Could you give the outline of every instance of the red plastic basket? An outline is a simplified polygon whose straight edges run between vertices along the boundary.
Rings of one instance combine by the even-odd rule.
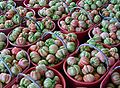
[[[111,45],[105,44],[101,42],[98,43],[100,43],[104,46],[108,48],[117,47],[119,47],[120,49],[120,43],[119,43],[115,45]],[[88,34],[89,38],[92,38],[93,37],[92,32],[93,28],[98,26],[100,24],[94,26],[94,27],[89,30]]]
[[[25,50],[27,57],[27,58],[29,62],[29,65],[21,72],[23,73],[27,71],[30,65],[30,58],[27,52]],[[14,81],[15,77],[16,76],[13,76],[11,82],[4,86],[5,87],[7,88],[7,85],[12,83]],[[14,48],[8,48],[6,49],[12,50]],[[22,50],[21,47],[20,49]]]
[[[64,59],[55,65],[53,66],[47,66],[58,70],[61,70],[63,66],[63,64],[65,60],[65,58],[62,58]],[[52,36],[48,35],[46,36],[45,37],[43,40],[44,41]],[[77,47],[78,49],[79,43],[78,39],[76,42]],[[35,63],[31,61],[31,63],[35,66],[37,66],[37,64],[35,64]],[[27,50],[28,54],[30,54],[30,49]],[[66,56],[66,58],[70,55],[72,54],[70,54]],[[73,51],[73,53],[74,53],[74,52]]]
[[[36,41],[34,43],[30,43],[27,45],[17,45],[13,43],[9,40],[9,38],[7,38],[9,43],[11,44],[9,45],[13,45],[12,46],[21,48],[28,49],[28,47],[29,47],[34,44],[38,41],[40,40],[40,38]],[[54,31],[56,27],[55,23],[53,22],[52,22],[54,26],[52,30],[50,31]],[[40,18],[38,19],[37,20],[37,21],[41,21],[43,19]],[[12,30],[8,35],[8,37],[9,37],[12,32]]]
[[[107,83],[110,81],[111,75],[114,71],[114,68],[118,66],[120,66],[120,61],[117,61],[115,65],[112,67],[107,75],[101,83],[100,86],[100,88],[106,88]],[[120,70],[118,70],[119,71],[120,73]],[[116,68],[116,70],[117,70],[117,69]]]
[[[56,75],[60,78],[61,82],[61,84],[64,86],[61,88],[66,88],[66,83],[64,77],[56,70],[52,68],[48,67],[47,66],[48,69],[53,71],[55,75]],[[16,80],[19,78],[15,78],[15,79],[12,83],[7,85],[5,88],[11,88],[12,86],[13,85],[17,83],[19,83],[17,82],[21,80]],[[35,67],[33,67],[29,69],[25,72],[23,73],[27,74],[31,72],[33,70],[35,70]]]
[[[59,70],[61,69],[65,60],[64,59],[57,64],[53,66],[46,66],[49,67]],[[31,61],[31,62],[33,66],[37,66],[37,64]],[[30,54],[30,50],[29,49],[27,50],[28,54]]]
[[[82,32],[71,32],[74,33],[78,36],[79,41],[80,40],[81,40],[87,36],[88,35],[88,31],[92,29],[95,25],[96,24],[94,24],[89,27],[89,28]],[[63,29],[60,25],[60,21],[65,20],[65,19],[67,16],[64,17],[59,19],[58,21],[58,25],[60,29],[60,31],[66,34],[71,33],[69,32],[65,29]],[[68,14],[68,16],[69,16],[69,15]]]
[[[21,25],[19,23],[18,25],[14,25],[13,27],[6,29],[0,29],[0,32],[2,32],[6,34],[6,35],[10,33],[9,32],[13,30],[15,28]],[[27,8],[28,11],[32,11],[35,17],[35,11],[33,9]]]
[[[91,88],[95,87],[99,88],[98,87],[100,83],[104,78],[107,74],[108,72],[107,70],[106,72],[99,80],[89,83],[91,82],[81,82],[76,80],[69,75],[66,70],[67,68],[67,58],[63,64],[63,69],[67,77],[67,79],[71,85],[72,87],[73,85],[73,88],[79,87],[77,88],[82,87],[87,87]],[[75,56],[78,52],[78,50],[76,50],[76,52],[72,55],[70,56]],[[108,69],[109,71],[109,66]],[[84,45],[84,44],[83,43],[83,45]],[[107,62],[107,64],[108,64],[108,63]]]

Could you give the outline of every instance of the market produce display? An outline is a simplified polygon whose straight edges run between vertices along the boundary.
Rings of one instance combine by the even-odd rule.
[[[0,82],[1,86],[0,84],[1,88],[2,88],[7,84],[11,82],[15,76],[17,76],[18,73],[22,72],[29,67],[30,63],[30,60],[28,56],[27,52],[19,48],[14,47],[14,48],[3,49],[0,54]]]
[[[61,18],[62,17],[66,16],[70,11],[70,9],[71,9],[76,6],[75,2],[74,2],[71,0],[65,0],[65,2],[64,2],[57,0],[53,0],[49,2],[49,6],[51,6],[49,8],[45,7],[44,7],[38,11],[38,15],[41,17],[45,17],[48,16],[53,20],[57,20]]]
[[[89,37],[92,37],[95,41],[103,43],[110,46],[118,46],[120,43],[120,28],[119,30],[120,26],[118,21],[115,21],[111,19],[109,20],[102,20],[102,21],[98,26],[93,28],[93,30],[91,30],[92,35]]]
[[[12,88],[24,87],[24,88],[65,88],[65,84],[62,83],[65,81],[63,79],[61,79],[62,78],[60,74],[58,74],[58,72],[55,70],[54,69],[48,68],[45,65],[42,64],[41,65],[36,66],[36,68],[31,68],[29,71],[27,71],[27,75],[24,75],[24,74],[20,74],[24,76],[26,76],[19,80],[19,82],[16,84],[13,85]],[[29,76],[26,78],[27,75]],[[32,78],[32,81],[30,79]],[[33,82],[33,79],[35,82]],[[40,87],[39,87],[40,86]]]
[[[105,17],[109,17],[116,18],[119,20],[120,20],[120,12],[119,7],[120,9],[120,4],[119,0],[110,0],[110,2],[107,6],[107,7],[102,9],[102,11],[100,11],[101,15]]]
[[[76,49],[77,47],[77,35],[73,34],[75,33],[64,34],[58,31],[55,31],[52,35],[52,36],[48,38],[44,41],[40,40],[42,41],[38,41],[35,45],[30,46],[29,50],[30,56],[31,59],[33,63],[38,64],[44,64],[49,66],[53,66],[54,69],[54,65],[56,65],[60,63],[61,61],[63,62],[64,60],[68,55],[69,54],[73,53]]]
[[[4,49],[5,48],[7,48],[8,44],[7,37],[4,33],[0,32],[0,51]]]
[[[47,31],[53,31],[55,28],[55,23],[50,19],[46,17],[47,18],[36,20],[37,21],[30,20],[32,19],[26,20],[26,26],[21,27],[23,26],[17,27],[14,29],[13,30],[8,36],[9,42],[13,43],[12,44],[12,45],[21,47],[25,46],[29,46],[34,43],[38,41],[36,40],[39,40],[41,35],[43,35],[41,34]]]
[[[119,70],[120,66],[120,6],[120,0],[59,0],[0,0],[0,88],[120,88],[120,72]]]

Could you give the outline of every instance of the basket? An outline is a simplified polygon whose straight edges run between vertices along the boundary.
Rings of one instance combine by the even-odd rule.
[[[56,70],[52,68],[48,67],[47,66],[48,69],[53,71],[55,74],[55,75],[59,76],[60,79],[63,86],[63,88],[66,88],[66,83],[64,77]],[[38,88],[41,88],[32,78],[26,75],[24,75],[31,72],[33,70],[35,70],[35,67],[33,67],[29,69],[25,72],[26,73],[24,74],[20,73],[18,76],[20,75],[25,77],[30,80],[38,86]],[[18,78],[15,78],[15,79],[12,83],[7,85],[5,88],[11,88],[13,86],[11,85],[15,85],[14,84],[19,82]]]
[[[102,74],[102,76],[99,80],[92,82],[81,82],[76,80],[69,75],[66,70],[67,68],[67,61],[66,59],[63,65],[63,69],[66,75],[68,80],[72,87],[73,85],[73,88],[80,87],[88,87],[89,85],[89,88],[97,87],[103,79],[107,74],[109,69],[108,65],[108,61],[107,57],[103,54],[103,52],[92,45],[88,44],[83,44],[79,46],[78,50],[75,51],[77,52],[73,55],[71,56],[75,56],[76,55],[78,51],[81,46],[88,46],[93,48],[101,52],[101,53],[104,57],[106,62],[107,68],[107,70],[103,76]]]
[[[70,12],[67,16],[63,17],[58,20],[58,25],[60,29],[60,31],[66,34],[69,33],[74,33],[79,37],[77,38],[81,41],[86,37],[87,37],[89,30],[93,28],[96,24],[91,24],[89,28],[82,32],[69,32],[65,29],[60,26],[60,21],[65,20],[66,17],[70,16],[71,13]],[[72,9],[77,9],[75,8],[80,9],[85,10],[79,7],[75,7]],[[90,16],[87,17],[91,20],[92,20],[90,17]],[[86,13],[87,15],[87,12]]]
[[[7,85],[12,83],[13,82],[15,77],[12,73],[10,69],[4,61],[3,58],[0,58],[0,62],[1,60],[2,62],[7,69],[10,74],[12,77],[11,81],[9,81],[11,82],[4,86],[5,88]],[[27,58],[29,62],[29,65],[22,71],[23,73],[28,70],[28,69],[30,65],[30,58],[27,52],[26,51]],[[9,48],[7,49],[12,50],[14,48]],[[23,50],[20,48],[19,48],[19,49]]]
[[[106,88],[107,83],[110,81],[111,75],[115,70],[116,72],[116,70],[120,72],[119,67],[120,69],[120,61],[117,61],[115,65],[112,67],[107,75],[103,80],[100,85],[100,88]]]
[[[62,38],[55,34],[51,32],[49,32],[45,33],[42,37],[43,42],[44,41],[49,38],[51,37],[50,34],[53,35],[54,35],[63,43],[64,47],[67,47],[65,42],[64,42]],[[53,66],[47,66],[58,70],[60,70],[61,69],[65,60],[65,58],[62,58],[64,59],[55,65]],[[78,48],[79,45],[79,41],[77,39],[76,44]],[[37,64],[31,61],[31,63],[35,66],[37,66]],[[30,49],[27,50],[28,54],[30,54]],[[68,57],[70,55],[65,56]],[[44,38],[44,39],[43,40],[43,38]]]
[[[120,43],[119,43],[115,45],[111,45],[105,44],[101,42],[98,43],[100,43],[104,46],[108,48],[117,47],[119,47],[120,49]],[[96,25],[92,28],[89,30],[88,34],[89,38],[92,38],[93,36],[92,32],[93,28],[94,28],[100,25],[99,23],[98,25]]]
[[[11,42],[8,38],[8,42],[13,46],[21,48],[29,49],[27,48],[34,44],[38,41],[40,40],[40,38],[36,41],[32,43],[30,43],[26,45],[17,45]],[[52,22],[54,26],[52,30],[50,31],[54,31],[56,27],[56,26],[54,22]],[[34,20],[32,18],[29,20],[32,20],[36,23],[39,28],[40,28],[39,24]],[[41,19],[37,19],[37,21],[41,21],[43,19],[39,18]],[[8,37],[10,36],[10,34],[13,32],[11,31],[8,35]],[[25,25],[24,24],[24,26],[25,26]]]

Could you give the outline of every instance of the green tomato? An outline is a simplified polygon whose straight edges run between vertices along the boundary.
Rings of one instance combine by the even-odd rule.
[[[0,50],[4,49],[4,48],[6,45],[6,43],[4,42],[0,42]]]
[[[56,3],[55,1],[50,1],[49,4],[50,7],[54,6]]]
[[[55,6],[56,11],[58,7],[61,6],[61,3],[56,3]],[[53,7],[54,7],[54,6],[53,5]],[[57,7],[57,8],[56,9],[56,7]]]
[[[114,10],[117,11],[115,12],[120,11],[120,7],[119,9],[120,6],[118,5],[114,5]]]
[[[86,10],[90,10],[90,6],[88,4],[84,4],[84,9]]]
[[[20,81],[20,86],[22,86],[26,87],[30,85],[31,83],[31,81],[25,78],[22,78]]]
[[[102,64],[100,64],[97,68],[97,73],[101,75],[105,74],[106,70],[105,66]]]
[[[55,85],[52,79],[48,78],[45,79],[43,84],[44,88],[54,88],[54,84]]]
[[[102,20],[101,25],[105,28],[107,29],[109,25],[109,22],[105,20]]]
[[[96,4],[92,4],[91,7],[92,10],[95,10],[97,8]]]
[[[67,48],[69,52],[71,52],[75,51],[76,47],[76,46],[74,42],[68,42],[67,44]]]
[[[16,59],[19,60],[23,58],[26,58],[26,52],[23,50],[22,50],[18,52],[16,56]]]
[[[48,62],[45,60],[40,60],[38,63],[39,66],[41,64],[48,65]]]
[[[86,51],[82,51],[80,54],[80,57],[84,57],[84,56],[88,58],[90,58],[90,53]]]
[[[50,45],[54,44],[54,42],[55,40],[51,38],[50,38],[45,41],[45,45],[49,47]]]
[[[71,23],[72,19],[71,17],[66,17],[65,20],[66,23],[69,24]]]
[[[34,16],[33,12],[31,11],[30,11],[26,13],[26,17],[30,17]]]
[[[47,1],[45,0],[39,0],[39,5],[42,6],[46,6],[47,5]]]
[[[96,4],[99,8],[100,7],[102,6],[102,2],[101,1],[97,1]]]
[[[5,20],[6,22],[6,17],[2,15],[0,17],[0,24],[4,24]]]
[[[109,31],[105,28],[100,29],[104,32],[108,32]]]
[[[119,19],[120,19],[120,12],[119,10],[116,14],[116,18]]]
[[[34,34],[34,35],[36,38],[36,39],[40,38],[41,34],[39,31]]]
[[[54,6],[53,6],[49,9],[53,11],[57,11],[58,7],[56,5]]]
[[[104,39],[104,43],[109,45],[113,44],[113,39],[109,38],[105,38],[107,39]]]
[[[53,44],[49,46],[49,53],[54,54],[58,51],[58,46],[55,44]]]
[[[30,57],[34,63],[38,63],[39,62],[41,58],[39,54],[38,53],[33,51],[33,52],[30,53]]]
[[[35,42],[37,40],[36,36],[33,35],[35,34],[32,34],[28,36],[28,41],[31,43]]]
[[[55,20],[57,20],[61,17],[58,15],[53,15],[52,19]]]
[[[1,1],[0,4],[0,8],[3,10],[7,9],[5,8],[6,6],[6,2],[5,1]]]
[[[19,24],[21,21],[21,17],[17,14],[15,14],[12,19],[15,24]]]
[[[96,41],[92,38],[88,40],[87,43],[88,43],[95,46],[96,45]]]
[[[9,55],[6,55],[3,57],[5,62],[7,63],[11,63],[13,61],[13,57]]]
[[[9,28],[13,27],[14,23],[10,20],[6,20],[8,21],[5,21],[5,28]]]
[[[75,7],[76,5],[76,3],[75,2],[71,2],[70,5],[71,6]]]
[[[98,15],[97,14],[94,18],[94,22],[97,23],[101,20],[101,17]]]
[[[37,29],[42,31],[44,29],[44,23],[39,21],[37,22],[36,26],[37,26]],[[39,24],[37,25],[37,24]],[[39,26],[38,25],[39,25]]]
[[[6,68],[2,62],[0,62],[0,72],[6,72]]]
[[[99,58],[95,57],[93,57],[90,59],[90,63],[93,67],[97,67],[100,63],[100,62]]]

